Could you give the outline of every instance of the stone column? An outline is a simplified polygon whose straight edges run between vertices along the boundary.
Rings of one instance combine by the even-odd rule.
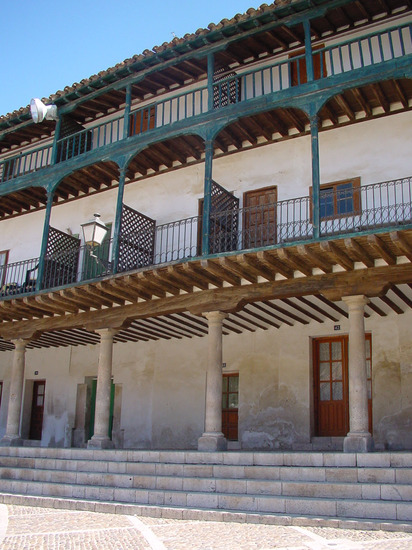
[[[22,401],[24,380],[25,360],[25,349],[28,342],[22,339],[12,340],[15,347],[13,359],[12,372],[7,417],[6,432],[1,441],[1,445],[6,446],[20,446],[23,442],[20,433],[20,424]]]
[[[208,321],[208,362],[206,382],[205,423],[205,431],[198,441],[198,451],[222,451],[227,449],[227,442],[222,432],[222,323],[227,314],[217,311],[204,314]]]
[[[104,449],[113,448],[113,443],[108,435],[110,416],[110,405],[111,383],[112,367],[113,345],[113,338],[117,331],[114,329],[107,328],[95,330],[100,336],[100,348],[98,368],[96,395],[95,413],[94,434],[88,442],[87,447],[97,449]]]
[[[343,301],[347,304],[349,316],[349,366],[348,370],[349,380],[349,424],[350,430],[344,441],[344,452],[367,452],[373,449],[373,440],[369,430],[368,405],[367,378],[365,342],[364,308],[368,301],[366,297],[362,295],[353,296],[343,297]]]

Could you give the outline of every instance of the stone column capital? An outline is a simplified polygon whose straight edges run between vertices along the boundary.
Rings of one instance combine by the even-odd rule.
[[[365,306],[369,303],[369,299],[366,296],[362,295],[354,295],[350,296],[346,296],[342,297],[342,301],[346,303],[349,309],[353,311],[360,310],[364,311],[363,310]]]
[[[17,351],[24,351],[26,346],[29,342],[29,340],[18,338],[19,339],[14,339],[10,341],[14,344],[16,352]]]
[[[218,324],[223,322],[223,321],[227,316],[228,315],[224,312],[218,311],[209,311],[211,312],[206,312],[202,314],[209,322],[209,324]]]
[[[95,333],[99,334],[101,340],[105,340],[113,338],[119,331],[121,329],[115,328],[98,328],[100,329],[95,329]]]

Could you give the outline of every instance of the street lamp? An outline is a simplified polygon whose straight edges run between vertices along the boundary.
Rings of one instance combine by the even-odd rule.
[[[100,220],[100,214],[95,213],[93,219],[81,225],[83,233],[84,239],[86,245],[90,246],[91,250],[96,247],[101,245],[106,234],[108,230],[107,226]]]

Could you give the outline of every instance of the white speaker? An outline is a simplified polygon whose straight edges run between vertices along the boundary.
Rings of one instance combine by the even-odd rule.
[[[30,102],[30,110],[32,118],[35,123],[41,123],[44,119],[49,120],[58,120],[57,111],[57,106],[53,105],[45,105],[41,100],[37,98],[33,98]]]

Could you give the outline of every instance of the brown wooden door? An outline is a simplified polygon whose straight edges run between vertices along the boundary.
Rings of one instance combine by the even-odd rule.
[[[314,383],[315,411],[315,427],[316,435],[321,437],[346,436],[349,431],[349,402],[348,369],[348,336],[339,336],[315,339],[313,345]],[[371,369],[371,337],[368,333],[365,338],[368,379],[368,394],[369,430],[372,431]]]
[[[45,387],[45,383],[44,379],[43,381],[35,381],[33,384],[33,396],[32,401],[31,416],[29,438],[33,440],[41,440],[42,432],[43,415],[44,409]]]
[[[223,374],[222,397],[222,431],[226,439],[237,441],[238,439],[238,398],[239,378],[239,374]]]
[[[244,195],[244,209],[243,222],[244,248],[257,248],[274,244],[277,242],[276,227],[277,223],[276,216],[277,186],[273,186],[247,192]]]
[[[291,86],[297,86],[307,82],[307,77],[306,58],[302,57],[291,63],[291,71],[290,75],[291,79]],[[326,61],[324,52],[317,52],[319,53],[314,53],[312,57],[313,61],[314,79],[316,80],[326,76]],[[306,50],[302,49],[288,56],[292,58],[299,56],[304,55],[305,51]],[[324,44],[313,47],[313,52],[324,47]]]
[[[145,132],[149,129],[153,129],[155,127],[155,123],[156,113],[155,106],[149,106],[130,114],[130,123],[129,134],[130,136],[138,134]]]

